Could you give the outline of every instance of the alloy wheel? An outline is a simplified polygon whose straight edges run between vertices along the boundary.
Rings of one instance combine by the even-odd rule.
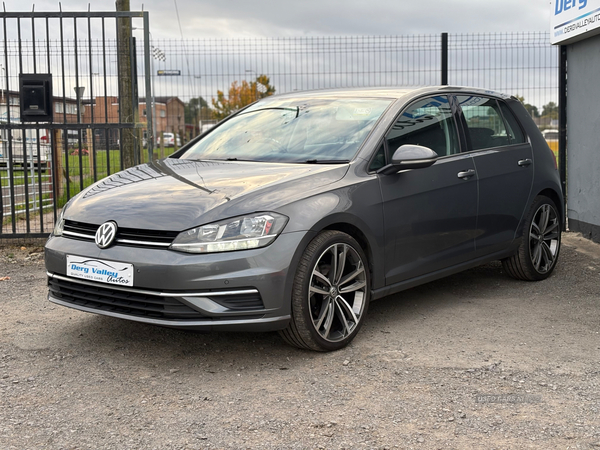
[[[324,340],[331,342],[339,342],[351,334],[359,324],[364,311],[367,285],[367,277],[364,263],[359,254],[351,245],[344,243],[335,243],[330,246],[321,254],[312,271],[308,293],[308,304],[313,327]]]
[[[536,271],[541,274],[546,273],[552,269],[558,253],[559,245],[559,224],[558,215],[555,209],[552,205],[545,203],[540,206],[534,215],[531,225],[529,235],[530,256],[533,265]]]

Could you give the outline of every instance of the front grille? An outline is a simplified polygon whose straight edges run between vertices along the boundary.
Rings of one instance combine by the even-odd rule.
[[[123,228],[118,228],[116,238],[118,243],[124,243],[121,241],[131,241],[147,243],[166,244],[168,247],[179,233],[170,231],[142,230]]]
[[[160,247],[164,248],[168,247],[179,233],[175,231],[149,230],[143,230],[128,228],[117,228],[116,243],[119,245],[156,248]],[[63,233],[65,237],[87,240],[93,240],[99,225],[90,224],[68,220],[65,220]]]
[[[130,292],[114,289],[108,287],[77,283],[55,278],[48,278],[49,289],[52,296],[65,302],[97,310],[147,318],[160,319],[175,321],[204,320],[211,320],[197,311],[171,297]]]
[[[74,221],[66,220],[65,221],[63,232],[70,234],[72,233],[77,235],[82,238],[88,237],[90,239],[94,239],[95,234],[99,226],[97,225],[82,223]]]

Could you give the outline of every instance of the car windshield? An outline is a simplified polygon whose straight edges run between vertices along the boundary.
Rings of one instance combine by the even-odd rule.
[[[352,159],[374,125],[382,114],[390,104],[392,100],[367,98],[353,99],[314,99],[263,99],[221,125],[187,150],[180,158],[202,160],[232,160],[286,162],[338,163],[347,162]]]

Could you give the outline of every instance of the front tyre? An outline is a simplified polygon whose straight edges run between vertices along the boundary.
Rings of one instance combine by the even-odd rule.
[[[301,348],[319,351],[333,351],[344,347],[355,337],[361,327],[368,308],[370,297],[370,274],[366,257],[360,245],[348,234],[332,230],[320,233],[308,245],[301,259],[295,276],[292,293],[292,317],[289,326],[279,333],[288,344]]]
[[[534,201],[527,215],[522,240],[517,252],[512,256],[502,261],[504,270],[514,278],[529,281],[545,280],[555,268],[559,255],[561,239],[561,222],[556,205],[550,198],[543,196],[538,196]]]

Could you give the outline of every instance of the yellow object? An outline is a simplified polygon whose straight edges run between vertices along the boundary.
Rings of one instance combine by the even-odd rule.
[[[558,155],[558,140],[547,140],[547,143],[554,154],[555,157],[558,165],[558,160],[559,162]]]

